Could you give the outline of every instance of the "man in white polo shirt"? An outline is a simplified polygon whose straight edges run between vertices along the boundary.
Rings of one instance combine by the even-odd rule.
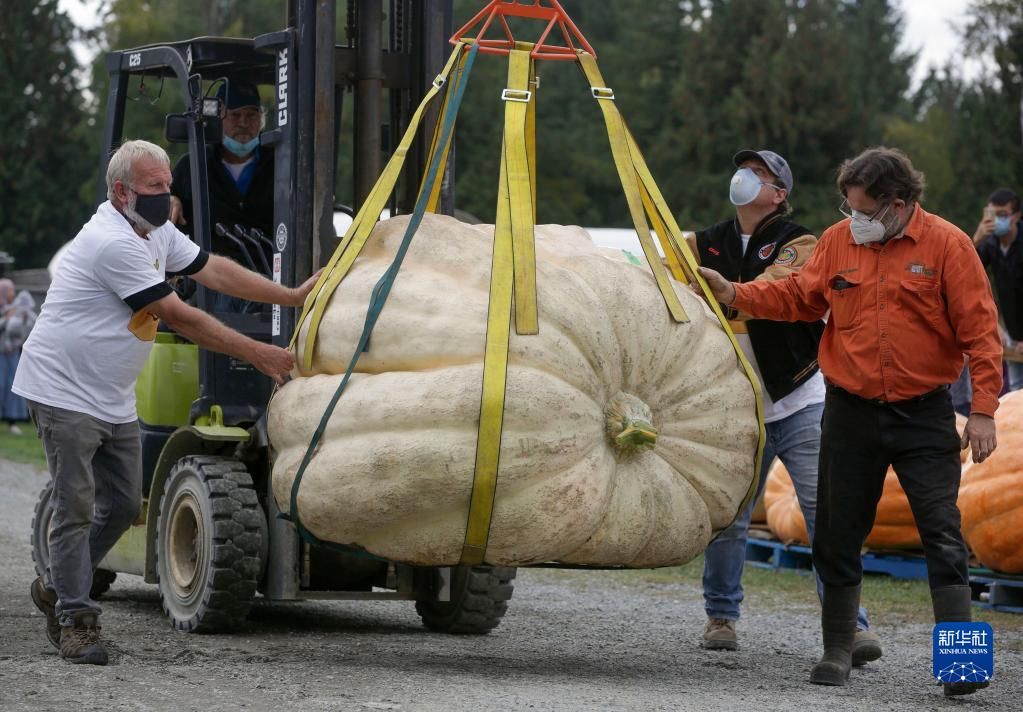
[[[249,300],[299,307],[315,283],[314,278],[297,288],[283,287],[226,259],[206,253],[169,222],[171,174],[168,156],[161,147],[144,141],[127,141],[112,155],[106,177],[109,200],[101,205],[72,242],[51,285],[37,323],[25,345],[12,390],[25,398],[45,448],[53,486],[54,510],[50,529],[48,581],[40,576],[31,586],[32,599],[47,616],[47,636],[64,658],[74,663],[107,664],[107,654],[99,639],[99,606],[89,595],[95,568],[135,519],[141,506],[142,488],[139,430],[134,396],[135,381],[151,349],[160,320],[201,347],[243,359],[281,384],[295,364],[290,351],[245,337],[205,313],[182,302],[165,281],[173,275],[188,275],[211,289]]]

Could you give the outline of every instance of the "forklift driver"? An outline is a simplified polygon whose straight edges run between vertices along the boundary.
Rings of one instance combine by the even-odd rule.
[[[298,307],[315,284],[313,278],[296,288],[287,288],[219,256],[209,255],[168,222],[171,175],[169,159],[163,148],[144,141],[127,141],[111,156],[106,175],[108,197],[72,242],[48,292],[40,316],[24,347],[12,390],[28,400],[30,413],[42,439],[52,480],[54,506],[50,531],[48,571],[31,584],[30,592],[35,605],[46,614],[47,636],[66,661],[104,665],[108,656],[99,638],[100,607],[89,594],[96,567],[140,513],[143,480],[140,458],[140,430],[136,412],[135,382],[151,349],[161,319],[196,345],[246,361],[281,384],[295,364],[292,354],[285,349],[248,338],[205,313],[182,302],[165,281],[174,274],[188,274],[204,286],[248,300]]]
[[[217,96],[224,104],[222,143],[208,152],[207,157],[212,252],[258,270],[259,261],[255,245],[247,246],[244,237],[240,242],[216,229],[219,223],[226,231],[234,231],[236,226],[258,229],[264,236],[272,235],[274,196],[274,156],[272,148],[260,145],[259,136],[265,122],[264,113],[256,85],[239,80],[230,80],[220,86]],[[191,170],[188,155],[180,159],[173,172],[170,220],[195,239],[191,223],[192,213]],[[248,303],[216,292],[213,299],[213,312],[239,312],[245,310]],[[253,264],[243,250],[250,251]]]

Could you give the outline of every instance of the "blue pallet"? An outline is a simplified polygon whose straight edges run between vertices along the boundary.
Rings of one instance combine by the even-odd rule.
[[[746,561],[752,565],[772,570],[785,569],[809,573],[812,569],[812,553],[809,547],[795,544],[787,546],[781,542],[774,540],[748,539],[746,551]],[[863,572],[885,574],[894,578],[914,580],[927,578],[926,564],[922,556],[872,552],[863,554]]]
[[[986,609],[1009,613],[1023,613],[1023,576],[1013,576],[981,568],[970,568],[970,586],[974,605]],[[787,545],[775,540],[747,539],[746,560],[750,565],[771,570],[790,570],[800,573],[812,573],[812,553],[810,547],[799,545]],[[925,559],[920,555],[869,552],[862,555],[863,570],[868,573],[885,574],[897,579],[926,580],[927,574]]]
[[[1012,577],[986,569],[972,569],[970,577],[970,584],[972,596],[975,605],[981,608],[1010,613],[1023,613],[1023,577]]]

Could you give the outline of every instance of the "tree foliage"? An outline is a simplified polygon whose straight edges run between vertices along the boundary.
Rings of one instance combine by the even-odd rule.
[[[743,148],[772,148],[789,159],[795,177],[794,218],[818,233],[838,218],[834,179],[840,162],[866,148],[883,143],[903,148],[928,176],[925,206],[972,232],[987,194],[999,186],[1023,189],[1023,4],[1017,0],[972,0],[963,34],[963,53],[910,89],[915,57],[900,50],[903,28],[900,0],[621,0],[608,2],[561,0],[596,50],[604,77],[671,206],[687,229],[711,224],[731,214],[726,192],[733,152]],[[17,252],[20,266],[44,263],[55,246],[72,235],[93,206],[102,119],[108,88],[101,52],[91,68],[91,84],[83,94],[74,81],[75,62],[68,48],[75,32],[55,0],[13,3],[0,32],[4,79],[0,86],[0,114],[14,130],[0,148],[0,249]],[[538,98],[539,220],[599,226],[625,226],[630,223],[600,113],[577,67],[570,63],[542,63]],[[285,0],[103,0],[101,49],[124,48],[206,35],[253,36],[282,28],[287,21]],[[479,57],[457,127],[457,204],[487,221],[494,218],[507,62],[492,56]],[[163,114],[180,110],[180,96],[149,79],[144,86],[132,83],[124,135],[162,142]],[[455,0],[455,22],[466,22],[483,4],[483,0]],[[537,39],[540,28],[524,23],[512,24],[519,39]],[[338,38],[343,43],[346,3],[338,2]],[[965,61],[983,67],[977,75],[963,71]],[[352,146],[342,144],[341,175]]]
[[[75,29],[66,15],[58,9],[58,0],[39,0],[34,3],[8,3],[0,29],[0,121],[7,134],[0,143],[0,249],[13,253],[18,268],[43,265],[47,256],[76,233],[88,211],[78,192],[82,182],[95,168],[95,155],[87,119],[86,102],[72,75],[77,65],[69,46],[75,36]]]

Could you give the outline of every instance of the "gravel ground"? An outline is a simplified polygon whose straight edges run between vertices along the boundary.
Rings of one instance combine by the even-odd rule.
[[[133,576],[121,576],[105,598],[104,635],[111,650],[111,664],[104,668],[64,664],[44,639],[44,620],[29,600],[28,585],[33,577],[28,535],[33,503],[47,476],[32,467],[0,462],[0,710],[324,710],[707,710],[929,710],[965,707],[978,710],[1020,710],[1023,637],[1019,629],[997,632],[996,678],[991,688],[971,697],[947,702],[930,682],[930,626],[918,622],[879,626],[887,650],[883,659],[855,672],[848,688],[819,688],[806,682],[819,650],[818,613],[811,605],[786,607],[779,601],[749,600],[740,628],[741,650],[735,653],[708,653],[696,645],[704,619],[699,589],[687,584],[654,584],[599,572],[520,571],[509,612],[501,626],[488,636],[467,638],[432,634],[422,628],[410,602],[344,602],[259,605],[253,613],[248,630],[236,635],[202,636],[175,633],[161,614],[156,588]]]

